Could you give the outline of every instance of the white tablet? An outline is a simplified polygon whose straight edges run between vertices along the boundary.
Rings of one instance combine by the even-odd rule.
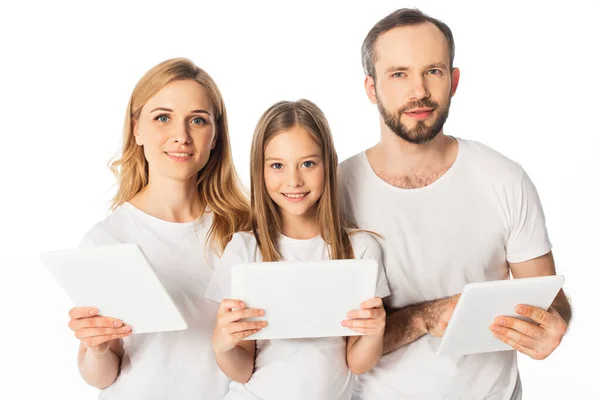
[[[342,321],[346,319],[349,311],[359,309],[362,302],[375,296],[378,267],[376,260],[332,260],[328,261],[252,263],[233,266],[231,273],[231,298],[244,301],[248,308],[261,308],[265,310],[265,316],[256,319],[268,321],[268,326],[246,339],[273,339],[348,336],[361,334],[341,325]]]
[[[518,315],[515,310],[517,305],[524,304],[541,308],[545,310],[549,308],[564,282],[564,276],[545,276],[539,277],[483,282],[467,284],[459,299],[440,344],[437,354],[441,356],[456,357],[463,355],[508,350],[513,350],[513,348],[496,338],[489,328],[496,318],[502,316],[514,317],[524,320],[531,321],[530,319]]]
[[[41,253],[41,259],[62,288],[71,299],[76,307],[96,307],[102,315],[119,319],[130,325],[134,334],[151,332],[183,330],[187,328],[186,321],[157,277],[139,246],[135,244],[119,244],[89,249],[63,250]]]

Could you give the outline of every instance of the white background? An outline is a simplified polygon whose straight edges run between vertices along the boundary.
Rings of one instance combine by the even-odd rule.
[[[481,141],[522,164],[537,186],[545,211],[559,273],[566,275],[565,288],[573,303],[574,319],[561,347],[547,360],[537,362],[520,357],[525,399],[600,398],[598,384],[598,286],[600,264],[597,255],[600,221],[598,164],[599,132],[598,6],[591,2],[480,2],[476,3],[377,1],[335,5],[327,3],[193,2],[165,2],[105,2],[46,2],[3,5],[0,26],[1,137],[3,150],[0,158],[1,188],[0,294],[2,349],[1,399],[94,399],[97,393],[80,379],[76,368],[76,341],[67,327],[67,313],[71,305],[39,261],[39,251],[74,247],[93,224],[107,215],[114,179],[105,164],[119,148],[127,100],[137,80],[152,66],[170,57],[188,57],[210,73],[221,88],[228,108],[235,163],[244,182],[248,183],[249,148],[253,129],[261,113],[277,100],[307,98],[319,104],[331,122],[339,157],[343,160],[378,141],[378,112],[364,94],[360,44],[373,24],[398,7],[415,6],[450,25],[456,40],[455,65],[463,70],[445,130],[447,134]]]

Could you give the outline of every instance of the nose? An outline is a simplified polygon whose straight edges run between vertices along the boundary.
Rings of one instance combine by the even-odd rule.
[[[287,170],[286,182],[287,186],[295,188],[303,185],[303,181],[301,171],[297,168],[291,168]]]
[[[171,140],[176,143],[180,144],[187,144],[191,143],[192,139],[190,134],[189,127],[185,122],[181,122],[183,123],[174,125],[171,134]]]
[[[411,84],[410,100],[412,101],[417,100],[421,100],[429,97],[430,95],[425,83],[423,76],[419,75],[413,77]]]

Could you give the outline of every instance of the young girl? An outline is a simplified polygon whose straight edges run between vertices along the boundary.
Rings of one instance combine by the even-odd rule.
[[[183,331],[130,335],[136,328],[113,318],[97,315],[102,311],[94,308],[75,308],[71,310],[69,326],[81,341],[78,364],[81,375],[90,385],[102,389],[100,399],[219,399],[226,393],[228,380],[218,369],[211,347],[211,338],[217,307],[202,297],[213,270],[208,265],[215,252],[220,254],[235,231],[249,228],[249,211],[246,199],[239,187],[231,156],[226,110],[219,90],[210,76],[187,59],[172,59],[157,65],[144,75],[133,91],[126,114],[123,145],[120,157],[111,164],[120,184],[113,202],[113,213],[90,230],[82,241],[82,248],[128,242],[140,245],[161,281],[186,318],[189,328]]]
[[[213,336],[213,347],[219,366],[232,380],[226,399],[261,399],[265,400],[296,399],[327,400],[350,399],[354,374],[360,374],[371,369],[381,356],[385,318],[381,298],[390,294],[382,267],[379,244],[366,232],[348,232],[346,221],[339,207],[336,183],[337,158],[328,124],[320,108],[306,100],[277,103],[264,113],[256,128],[251,150],[251,185],[252,233],[236,233],[217,264],[206,296],[221,303]],[[349,312],[349,318],[361,320],[361,328],[354,329],[367,335],[360,336],[281,340],[242,341],[266,326],[267,321],[239,322],[244,318],[264,315],[264,310],[246,308],[242,300],[229,300],[231,265],[256,261],[303,261],[350,258],[378,259],[380,267],[376,297],[362,303],[361,310]]]

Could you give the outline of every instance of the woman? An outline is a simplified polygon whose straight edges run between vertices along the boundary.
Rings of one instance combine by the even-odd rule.
[[[212,353],[211,337],[217,306],[202,297],[212,273],[211,260],[222,252],[234,232],[249,228],[249,212],[247,200],[240,187],[231,156],[226,112],[220,92],[210,76],[187,59],[172,59],[159,64],[146,73],[136,86],[129,101],[124,130],[124,140],[121,155],[110,165],[118,177],[118,191],[113,201],[113,213],[90,230],[83,240],[81,247],[101,246],[126,242],[139,244],[163,284],[186,318],[189,328],[184,331],[132,335],[132,328],[123,321],[99,315],[100,310],[92,308],[74,308],[70,313],[70,327],[81,341],[78,363],[82,377],[91,385],[103,390],[99,398],[122,399],[221,399],[227,387],[227,379],[218,369]]]

